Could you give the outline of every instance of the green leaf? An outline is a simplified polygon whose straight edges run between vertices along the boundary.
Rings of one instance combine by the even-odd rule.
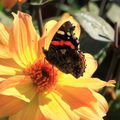
[[[113,42],[114,40],[114,29],[102,18],[100,16],[94,15],[89,12],[83,12],[79,11],[75,13],[74,14],[74,15],[80,23],[80,24],[84,29],[93,39],[106,42]]]
[[[89,3],[90,4],[86,5],[80,9],[82,13],[83,12],[89,12],[93,14],[98,15],[99,11],[99,10],[98,6],[94,3],[93,2],[89,2]]]
[[[63,4],[58,4],[57,7],[62,10],[67,12],[71,12],[72,11],[70,6]]]
[[[120,6],[116,4],[112,4],[111,8],[110,9],[107,13],[107,16],[113,23],[118,22],[118,23],[120,27]]]

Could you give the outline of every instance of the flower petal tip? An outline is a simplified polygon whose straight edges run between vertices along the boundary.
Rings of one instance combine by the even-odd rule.
[[[115,85],[113,85],[117,83],[116,82],[115,80],[109,80],[106,84],[106,86],[115,87]]]

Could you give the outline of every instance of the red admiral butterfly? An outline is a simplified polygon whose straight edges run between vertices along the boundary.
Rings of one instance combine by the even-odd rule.
[[[77,78],[83,75],[83,73],[85,69],[85,61],[83,53],[80,50],[80,43],[78,38],[76,38],[74,33],[73,32],[75,28],[76,27],[72,25],[71,22],[68,21],[62,25],[54,36],[48,50],[44,50],[45,56],[46,54],[46,59],[52,64],[56,66],[58,68],[63,72],[68,74],[69,73],[73,75],[73,76]]]

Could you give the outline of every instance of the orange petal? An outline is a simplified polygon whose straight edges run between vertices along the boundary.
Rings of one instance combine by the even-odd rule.
[[[26,104],[26,107],[22,109],[22,110],[15,114],[14,115],[10,116],[9,120],[46,120],[39,110],[38,105],[38,100],[36,96],[27,106]]]
[[[37,56],[37,50],[39,49],[37,49],[39,37],[36,32],[34,28],[32,23],[31,16],[30,16],[27,14],[20,12],[17,13],[19,14],[13,14],[14,18],[13,27],[12,31],[10,35],[10,39],[9,44],[10,50],[13,56],[15,61],[21,66],[21,65],[22,64],[26,66],[33,63],[36,60]],[[18,58],[20,62],[22,63],[20,64],[18,61]]]
[[[20,66],[11,58],[6,59],[8,58],[4,59],[6,58],[0,58],[0,63],[2,66],[11,67],[9,68],[14,68],[15,71],[20,72],[22,70]]]
[[[14,76],[16,77],[12,77],[6,80],[1,82],[0,87],[0,94],[8,96],[13,96],[18,98],[26,102],[30,102],[31,100],[36,94],[34,87],[31,82],[31,81],[29,77],[21,76]]]
[[[55,120],[59,119],[60,120],[78,120],[81,118],[75,114],[70,108],[70,106],[63,101],[60,96],[53,92],[45,96],[45,98],[40,97],[40,106],[39,106],[41,111],[44,115],[46,118],[46,119]]]
[[[82,106],[87,106],[92,108],[92,103],[95,102],[93,103],[97,102],[95,98],[89,89],[85,88],[78,88],[70,87],[64,86],[66,87],[59,87],[61,86],[57,87],[57,91],[61,94],[62,99],[68,103],[71,107],[72,109],[76,109]]]
[[[71,75],[69,74],[62,74],[64,73],[60,74],[60,76],[59,76],[57,84],[61,86],[66,86],[77,87],[81,87],[90,88],[96,90],[100,89],[106,86],[110,86],[112,87],[115,85],[112,85],[116,83],[115,82],[114,80],[110,80],[107,82],[103,81],[98,78],[93,78],[81,77],[77,79]]]
[[[91,91],[92,90],[90,90],[86,88],[82,88],[66,87],[58,87],[57,90],[61,95],[62,99],[71,106],[71,108],[77,111],[78,111],[83,107],[88,107],[96,116],[100,115],[98,116],[103,117],[103,114],[104,116],[106,112],[101,109],[101,105],[100,103],[99,105],[97,100]],[[89,115],[88,117],[90,117]]]
[[[85,77],[91,77],[93,73],[94,73],[97,68],[97,66],[98,66],[96,61],[93,56],[87,53],[84,53],[85,57],[86,62],[85,60],[86,66],[85,71],[83,75]]]
[[[50,23],[46,23],[45,27],[45,31],[47,31],[43,34],[45,37],[45,44],[44,49],[48,50],[49,48],[49,46],[55,34],[58,30],[65,22],[70,21],[73,25],[74,27],[75,25],[75,31],[74,32],[76,37],[79,38],[80,36],[80,27],[78,23],[77,24],[77,20],[76,22],[75,19],[73,17],[66,13],[66,14],[63,15],[60,20],[56,23],[54,20],[50,21],[48,22]],[[49,29],[50,24],[51,26]]]
[[[4,117],[9,116],[17,112],[25,106],[27,104],[25,102],[19,99],[17,99],[14,97],[8,96],[0,95],[0,118]]]
[[[45,54],[43,53],[44,43],[45,45],[45,40],[42,36],[38,42],[38,59],[42,62],[43,61],[44,63],[45,58]]]

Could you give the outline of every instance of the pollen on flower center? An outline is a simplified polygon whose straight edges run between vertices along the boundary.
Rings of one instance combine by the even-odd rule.
[[[56,77],[57,75],[53,67],[47,63],[43,64],[40,63],[40,61],[38,61],[29,68],[25,70],[25,74],[29,75],[30,76],[33,83],[33,85],[35,85],[37,89],[38,92],[44,92],[49,90],[55,87],[56,81]]]

